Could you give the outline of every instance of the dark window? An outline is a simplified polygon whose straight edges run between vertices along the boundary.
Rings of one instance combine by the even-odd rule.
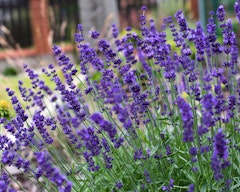
[[[31,30],[30,19],[29,0],[0,0],[0,46],[1,48],[12,47],[17,48],[15,47],[19,46],[23,48],[28,47],[32,45],[32,35]]]
[[[72,42],[73,40],[73,35],[79,22],[79,17],[78,0],[49,0],[49,14],[50,26],[53,33],[53,41],[54,43],[61,42]]]

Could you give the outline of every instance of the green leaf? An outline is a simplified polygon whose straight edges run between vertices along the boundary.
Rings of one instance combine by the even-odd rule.
[[[235,189],[240,189],[240,182],[236,183],[238,184],[232,186],[230,189],[231,190],[233,190],[236,191],[234,190],[239,191]]]
[[[203,184],[201,187],[201,192],[205,192],[207,190],[206,185],[207,184]]]
[[[174,185],[174,188],[183,189],[188,189],[188,186],[180,186]]]
[[[196,181],[195,180],[194,176],[189,173],[193,173],[190,171],[187,172],[186,170],[182,171],[184,172],[186,177],[192,182]]]
[[[97,72],[92,75],[92,80],[95,81],[100,81],[102,77],[102,76],[101,72]]]
[[[188,163],[189,161],[185,159],[185,158],[180,155],[179,154],[179,158],[183,160],[184,162]]]
[[[152,149],[154,150],[151,150],[150,157],[152,157],[156,152],[162,144],[163,143],[158,142],[160,143]]]
[[[235,169],[236,169],[238,173],[239,175],[240,173],[240,169],[238,165],[235,164],[237,163],[233,163],[234,170]]]
[[[140,129],[137,129],[137,132],[139,136],[140,136],[143,141],[149,145],[150,143],[147,139],[147,138],[144,134]]]

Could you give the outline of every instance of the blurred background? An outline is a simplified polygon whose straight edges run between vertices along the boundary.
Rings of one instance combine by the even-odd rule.
[[[203,25],[207,22],[208,14],[210,10],[216,10],[220,4],[224,4],[228,13],[233,14],[233,8],[234,0],[145,0],[0,0],[0,71],[2,72],[10,66],[20,70],[19,66],[22,62],[26,62],[33,67],[46,64],[51,58],[51,48],[53,44],[60,44],[66,53],[74,51],[73,37],[77,24],[82,23],[84,27],[85,38],[89,30],[94,29],[100,31],[103,37],[109,35],[109,27],[113,23],[117,24],[120,30],[124,30],[127,25],[137,29],[139,28],[139,16],[141,13],[141,6],[145,4],[148,8],[147,13],[148,18],[153,18],[159,27],[163,18],[170,15],[173,16],[178,9],[182,9],[190,22],[194,23],[200,19]]]

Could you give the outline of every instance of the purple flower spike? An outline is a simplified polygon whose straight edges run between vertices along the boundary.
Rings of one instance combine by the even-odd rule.
[[[188,192],[194,192],[194,184],[190,184],[188,190]]]
[[[95,133],[95,132],[94,128],[88,127],[90,128],[85,129],[81,129],[78,133],[78,134],[81,138],[82,142],[83,141],[86,148],[88,150],[91,152],[91,156],[96,156],[100,154],[101,147],[100,142],[98,137]]]
[[[232,20],[230,19],[228,19],[225,24],[223,31],[223,37],[224,51],[227,55],[228,54],[232,52],[231,47],[231,46],[236,45],[236,36],[233,30]]]
[[[37,169],[35,175],[35,176],[37,179],[42,175],[47,178],[55,184],[57,185],[59,191],[70,192],[71,190],[72,183],[66,178],[66,176],[61,173],[60,170],[53,166],[51,158],[47,151],[42,151],[40,152],[35,152],[34,154],[38,163]]]
[[[193,117],[192,110],[190,106],[183,98],[179,97],[178,96],[177,103],[179,107],[182,118],[184,131],[183,134],[183,141],[186,142],[192,142],[194,141],[193,130]]]
[[[94,122],[100,126],[101,130],[106,131],[104,132],[108,133],[109,137],[113,140],[115,136],[117,133],[117,131],[115,127],[108,121],[104,120],[104,119],[100,113],[94,113],[91,117],[91,118]]]
[[[148,171],[146,170],[144,170],[144,175],[147,182],[147,183],[151,183],[151,179]]]
[[[191,147],[189,151],[190,155],[192,156],[196,156],[198,152],[198,149],[195,147]]]
[[[217,134],[215,135],[214,140],[214,151],[213,156],[215,156],[224,160],[227,160],[228,156],[227,140],[225,139],[225,135],[223,133],[222,129],[219,129]]]
[[[16,190],[12,188],[8,187],[10,186],[10,180],[8,174],[5,172],[1,172],[0,179],[0,191],[3,192],[8,192],[6,191],[11,192],[16,192]]]
[[[168,186],[163,186],[162,189],[164,191],[170,191],[168,192],[172,191],[172,190],[174,186],[174,180],[172,179],[170,179],[170,182]]]
[[[89,33],[93,39],[97,39],[99,37],[100,33],[97,31],[90,31]]]
[[[187,38],[188,34],[188,30],[189,30],[187,21],[186,20],[186,19],[182,10],[180,10],[176,12],[175,17],[177,20],[178,24],[180,28],[180,32],[182,32],[183,37],[186,38]]]
[[[83,34],[83,29],[81,24],[78,24],[77,31],[78,29],[78,34],[77,32],[74,36],[74,39],[76,43],[80,43],[80,42],[84,41]]]
[[[224,9],[224,6],[222,5],[220,5],[217,10],[217,13],[216,13],[218,21],[223,22],[224,21],[224,17],[226,13]]]
[[[236,12],[236,17],[240,24],[240,0],[236,1],[238,2],[235,2],[234,6],[235,14]]]
[[[215,180],[219,180],[223,178],[222,169],[223,169],[230,165],[230,163],[228,160],[228,152],[227,141],[225,138],[225,136],[222,129],[219,129],[217,134],[215,134],[213,147],[213,151],[211,165],[214,175]]]
[[[112,26],[112,35],[115,39],[116,37],[117,39],[119,32],[116,25],[114,23]]]
[[[117,182],[115,186],[116,186],[117,189],[121,189],[123,186],[122,182]]]
[[[146,11],[147,9],[147,7],[146,6],[142,6],[141,10],[142,8],[142,11]]]
[[[205,42],[205,37],[204,32],[200,23],[199,21],[196,25],[197,27],[195,34],[196,38],[195,36],[195,42],[197,51],[197,55],[196,56],[198,61],[200,62],[205,60],[204,57],[204,48],[206,47]]]

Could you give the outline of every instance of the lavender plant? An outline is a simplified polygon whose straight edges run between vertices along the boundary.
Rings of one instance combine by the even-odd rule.
[[[0,119],[1,125],[4,129],[15,137],[14,141],[2,134],[0,146],[2,151],[1,162],[0,191],[15,191],[11,184],[11,180],[18,183],[7,171],[7,166],[15,166],[41,191],[145,191],[238,191],[240,186],[240,164],[239,157],[240,129],[239,125],[240,113],[240,83],[238,63],[238,49],[231,19],[225,19],[224,7],[220,5],[216,14],[222,32],[223,42],[217,42],[216,32],[217,26],[213,19],[214,13],[210,12],[210,16],[205,33],[200,23],[196,23],[196,28],[190,28],[181,10],[175,14],[176,23],[172,17],[164,19],[162,29],[158,31],[152,19],[147,25],[145,13],[146,7],[142,8],[143,13],[140,17],[141,35],[134,33],[129,26],[125,37],[119,37],[117,28],[113,24],[112,29],[115,45],[113,46],[104,39],[99,39],[98,31],[91,31],[90,35],[95,41],[97,46],[93,48],[84,39],[82,31],[82,25],[78,25],[78,31],[74,36],[79,53],[80,65],[74,65],[58,46],[53,46],[53,53],[64,76],[65,82],[59,77],[53,64],[42,70],[55,84],[55,89],[51,90],[38,75],[26,65],[24,67],[32,83],[32,88],[25,88],[23,82],[18,82],[23,101],[28,105],[25,109],[12,90],[6,89],[17,115],[9,120],[4,118]],[[168,42],[165,31],[170,28],[175,45],[174,50]],[[235,5],[236,15],[239,20],[240,1],[236,1]],[[101,75],[97,80],[92,77],[95,72]],[[177,48],[180,52],[174,52]]]

